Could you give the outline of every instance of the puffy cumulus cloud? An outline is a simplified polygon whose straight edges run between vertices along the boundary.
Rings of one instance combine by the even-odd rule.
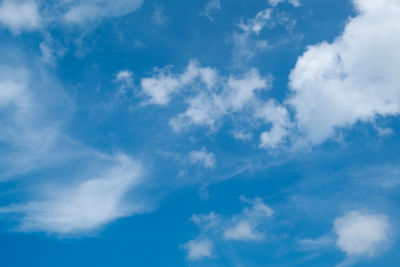
[[[334,228],[337,235],[337,239],[336,246],[346,253],[348,257],[371,257],[381,250],[389,240],[389,235],[388,237],[390,226],[387,216],[363,213],[357,211],[353,211],[346,214],[342,217],[335,219]]]
[[[42,19],[39,10],[38,4],[33,0],[5,0],[0,3],[0,24],[4,27],[8,28],[14,33],[19,33],[23,31],[31,31],[39,29],[42,25]]]
[[[286,102],[294,108],[297,126],[304,137],[306,143],[319,144],[333,135],[337,130],[351,126],[358,122],[374,122],[376,117],[398,115],[400,111],[400,77],[397,72],[400,67],[400,53],[398,47],[400,47],[400,2],[396,0],[384,0],[380,1],[368,0],[353,0],[359,15],[349,20],[342,34],[331,43],[323,42],[316,45],[309,46],[306,52],[298,59],[297,63],[290,76],[290,87],[292,94]]]
[[[81,24],[100,20],[104,18],[108,18],[122,16],[126,15],[138,9],[142,4],[143,0],[112,0],[114,1],[106,0],[77,0],[71,1],[65,0],[63,3],[63,7],[62,9],[67,11],[63,15],[65,22],[71,24]]]
[[[23,217],[18,230],[23,232],[38,231],[61,234],[72,234],[89,231],[93,230],[113,220],[145,211],[144,206],[134,203],[127,202],[125,198],[127,193],[131,191],[142,182],[141,168],[139,164],[122,154],[108,160],[110,165],[91,172],[89,179],[81,179],[76,184],[68,185],[53,186],[41,193],[40,200],[30,202],[24,205],[11,206],[2,210],[4,212],[13,212],[22,213]]]
[[[246,205],[240,213],[236,214],[229,218],[225,218],[213,212],[205,215],[193,215],[191,219],[200,229],[200,233],[197,238],[188,242],[184,246],[188,251],[188,258],[194,260],[199,260],[205,257],[210,257],[212,254],[211,248],[215,248],[217,244],[231,241],[240,242],[259,242],[265,239],[265,228],[269,220],[273,215],[273,210],[263,202],[261,198],[247,199],[241,196],[242,203]],[[194,252],[200,251],[201,257],[194,257],[190,255],[192,248]],[[205,249],[206,246],[208,250]]]
[[[189,153],[189,157],[190,161],[194,164],[199,164],[203,166],[205,168],[214,168],[216,163],[216,158],[214,153],[210,152],[209,152],[204,148],[201,150],[196,150],[192,151]]]
[[[260,139],[261,139],[260,147],[268,149],[273,149],[277,147],[290,133],[291,124],[291,120],[287,109],[274,101],[270,100],[256,111],[256,117],[260,118],[271,125],[270,131],[264,131],[261,135]]]
[[[216,71],[210,68],[206,67],[205,68],[201,67],[197,61],[192,60],[183,73],[177,75],[170,72],[169,67],[155,70],[156,74],[152,77],[148,78],[143,78],[141,81],[141,86],[143,94],[147,96],[149,104],[162,105],[167,105],[176,94],[189,85],[193,85],[196,81],[200,81],[207,85],[208,88],[213,87],[216,82]]]
[[[296,7],[299,7],[300,5],[300,0],[270,0],[268,1],[271,6],[275,6],[281,3],[286,2],[290,3],[291,4]]]
[[[272,100],[265,101],[261,99],[260,94],[271,87],[272,80],[270,76],[262,77],[257,69],[251,69],[244,73],[226,76],[219,75],[215,70],[209,67],[202,67],[196,61],[192,60],[183,73],[177,74],[171,73],[168,68],[157,70],[155,76],[141,79],[141,91],[146,98],[145,103],[165,106],[178,96],[184,96],[187,107],[185,111],[170,119],[169,123],[174,131],[181,132],[192,126],[206,127],[212,132],[217,131],[222,124],[228,119],[232,121],[237,125],[246,124],[246,134],[239,128],[232,131],[234,138],[245,140],[252,136],[251,130],[258,127],[260,123],[269,125],[270,129],[264,132],[260,138],[261,148],[274,149],[287,137],[290,126],[289,115],[285,107]]]
[[[231,76],[228,78],[221,77],[221,81],[214,90],[204,90],[192,97],[188,99],[189,106],[185,112],[180,114],[169,122],[175,131],[180,131],[191,125],[204,126],[214,129],[218,127],[217,122],[227,115],[243,111],[247,108],[252,106],[257,100],[256,93],[262,90],[268,89],[270,82],[269,80],[260,76],[258,70],[253,69],[240,76]]]
[[[214,19],[213,17],[221,8],[221,1],[219,0],[209,0],[206,5],[200,14],[206,17],[211,21],[215,20]]]
[[[224,230],[223,235],[224,239],[228,240],[245,241],[262,241],[265,237],[264,230],[259,228],[266,225],[264,224],[268,221],[266,220],[273,216],[273,210],[264,203],[260,198],[250,199],[251,200],[241,197],[242,202],[250,204],[250,207],[245,207],[241,213],[232,217],[227,224],[231,226],[229,226]]]

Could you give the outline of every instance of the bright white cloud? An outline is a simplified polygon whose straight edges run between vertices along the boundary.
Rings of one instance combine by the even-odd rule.
[[[89,231],[97,228],[113,220],[145,211],[143,206],[127,202],[125,198],[127,193],[132,190],[142,182],[141,166],[126,156],[121,154],[111,160],[111,166],[93,172],[93,177],[83,181],[79,181],[73,185],[51,187],[41,194],[41,200],[30,202],[25,205],[15,206],[8,208],[8,212],[18,212],[24,214],[19,230],[24,232],[39,231],[62,234],[71,234]]]
[[[194,60],[192,60],[186,69],[182,74],[177,75],[170,72],[168,67],[166,68],[156,70],[156,74],[150,78],[143,78],[141,81],[142,92],[149,98],[147,103],[159,105],[168,105],[174,95],[178,94],[180,90],[184,89],[187,86],[194,83],[199,80],[209,88],[213,87],[216,81],[216,73],[214,69],[200,67],[198,63]]]
[[[384,248],[385,244],[389,241],[389,229],[390,227],[387,216],[383,215],[379,215],[363,213],[357,211],[353,211],[346,214],[342,217],[336,219],[334,225],[335,231],[337,235],[337,239],[336,246],[345,252],[349,258],[355,256],[368,257],[375,256],[377,252]]]
[[[221,1],[219,0],[210,0],[206,5],[204,9],[201,13],[203,15],[209,19],[211,21],[215,20],[214,19],[213,17],[215,13],[217,13],[221,8]]]
[[[191,162],[195,164],[199,164],[203,166],[205,168],[214,168],[216,164],[216,158],[214,153],[210,152],[203,148],[202,150],[195,150],[190,152],[189,157]]]
[[[273,149],[277,147],[290,133],[291,121],[287,109],[274,101],[271,100],[257,110],[256,115],[259,118],[270,124],[271,126],[270,130],[266,131],[261,134],[261,140],[260,147],[268,149]]]
[[[5,0],[0,3],[0,24],[15,33],[19,33],[23,31],[31,31],[39,29],[41,26],[41,17],[39,11],[38,5],[36,1],[30,0],[20,0],[22,1],[14,0]]]
[[[222,76],[210,67],[201,67],[196,61],[192,60],[184,72],[180,74],[175,74],[166,69],[156,71],[156,75],[150,78],[142,78],[141,85],[143,94],[149,97],[147,103],[166,105],[176,96],[186,96],[187,109],[170,120],[170,126],[177,132],[181,132],[192,126],[199,126],[208,128],[211,132],[215,132],[228,119],[234,121],[236,125],[246,124],[246,134],[240,129],[233,129],[233,136],[238,139],[247,140],[252,137],[251,131],[261,123],[266,124],[269,130],[263,132],[260,138],[260,147],[267,149],[276,149],[288,136],[291,125],[289,114],[285,107],[272,100],[262,101],[259,95],[270,88],[272,77],[262,77],[256,68],[238,75]]]
[[[252,69],[241,76],[237,77],[232,76],[226,79],[222,77],[219,79],[223,82],[218,83],[218,89],[203,91],[188,100],[189,106],[185,112],[172,119],[170,123],[174,130],[178,132],[191,125],[204,126],[214,129],[218,127],[217,122],[221,120],[228,115],[243,111],[247,108],[250,108],[257,100],[256,93],[259,91],[268,89],[269,85],[269,80],[262,77],[256,69]]]
[[[384,0],[380,1],[368,0],[353,0],[359,14],[348,22],[343,33],[331,43],[324,42],[308,47],[307,51],[298,59],[297,63],[290,76],[290,88],[293,94],[286,102],[295,109],[296,123],[306,143],[319,144],[334,134],[337,130],[351,126],[358,122],[374,122],[376,117],[396,115],[400,114],[400,77],[397,72],[400,67],[400,53],[398,47],[400,47],[400,2],[396,0]]]

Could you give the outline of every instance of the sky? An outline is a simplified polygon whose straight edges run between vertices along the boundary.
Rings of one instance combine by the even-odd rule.
[[[261,267],[265,266],[344,267],[399,266],[400,188],[400,122],[400,0],[209,0],[184,1],[128,0],[0,0],[0,267],[110,267],[157,266],[170,267]]]

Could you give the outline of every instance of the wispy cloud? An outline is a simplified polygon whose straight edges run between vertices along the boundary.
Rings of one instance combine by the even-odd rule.
[[[204,258],[210,257],[216,253],[213,250],[217,243],[232,242],[259,242],[265,240],[265,228],[269,220],[273,215],[273,210],[263,202],[260,198],[248,199],[244,197],[239,198],[245,206],[241,212],[229,218],[225,218],[213,212],[204,215],[193,215],[191,219],[200,229],[201,232],[197,238],[186,243],[182,246],[188,251],[188,258],[192,260],[200,260]]]
[[[58,84],[57,80],[50,75],[38,60],[31,60],[30,65],[13,60],[9,55],[7,62],[0,66],[0,112],[2,119],[0,123],[3,130],[0,134],[0,143],[2,147],[0,165],[2,166],[1,179],[22,178],[23,174],[49,169],[51,167],[61,171],[52,178],[46,176],[36,180],[36,184],[19,203],[11,204],[0,209],[1,213],[16,213],[20,215],[17,230],[22,232],[35,231],[62,234],[68,234],[83,233],[94,230],[107,223],[121,217],[147,211],[149,207],[139,200],[127,199],[127,194],[143,183],[143,175],[142,168],[139,163],[122,153],[118,155],[108,155],[79,143],[68,136],[63,127],[72,113],[74,104],[64,93]],[[75,164],[79,161],[85,168],[68,169],[68,164]],[[35,69],[36,74],[34,80],[31,67]]]
[[[68,185],[63,184],[50,186],[46,186],[46,190],[40,193],[37,200],[25,204],[15,205],[1,209],[0,212],[13,212],[22,214],[20,225],[15,229],[23,232],[40,231],[64,235],[79,234],[95,230],[101,226],[114,220],[122,217],[129,216],[146,211],[146,207],[140,203],[132,203],[126,200],[127,194],[133,190],[142,183],[143,175],[139,163],[133,161],[125,155],[120,154],[101,163],[106,167],[100,168],[97,165],[97,170],[91,170],[89,178],[81,177],[79,180]]]
[[[206,5],[200,14],[206,17],[211,21],[215,20],[214,19],[214,15],[221,9],[221,1],[219,0],[209,0]]]

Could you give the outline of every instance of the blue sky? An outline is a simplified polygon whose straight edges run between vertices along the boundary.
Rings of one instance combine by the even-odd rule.
[[[400,220],[399,116],[400,112],[400,2],[396,0],[273,0],[255,1],[233,0],[170,1],[136,0],[0,0],[0,184],[0,267],[133,266],[205,266],[209,267],[274,266],[396,266],[399,261],[398,227]]]

